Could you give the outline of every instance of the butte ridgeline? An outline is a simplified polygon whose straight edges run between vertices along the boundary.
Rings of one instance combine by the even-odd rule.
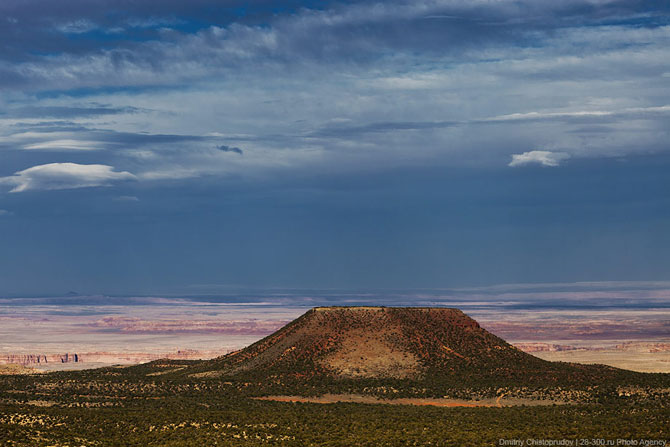
[[[606,366],[546,361],[525,353],[484,329],[474,320],[459,310],[448,308],[340,307],[316,307],[271,335],[243,349],[212,360],[197,362],[155,362],[166,366],[165,377],[173,376],[177,379],[223,380],[252,394],[264,395],[273,394],[318,395],[326,393],[363,393],[388,398],[406,397],[475,399],[507,395],[542,400],[593,401],[621,391],[622,387],[647,386],[655,387],[667,382],[667,375],[637,373]],[[181,369],[170,372],[169,364]]]

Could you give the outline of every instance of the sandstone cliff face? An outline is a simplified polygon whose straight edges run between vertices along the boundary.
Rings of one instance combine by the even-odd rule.
[[[64,354],[6,354],[0,357],[0,363],[5,364],[18,364],[26,366],[59,363],[67,363],[78,362],[80,361],[78,353],[66,353]]]
[[[53,354],[6,354],[0,355],[0,364],[14,364],[26,366],[53,366],[54,364],[79,363],[135,364],[148,362],[161,359],[182,360],[199,360],[210,359],[228,353],[228,349],[214,350],[187,350],[168,352],[149,353],[143,352],[95,352],[75,353]]]
[[[530,342],[528,343],[515,343],[514,346],[523,351],[528,353],[541,352],[555,352],[568,351],[579,350],[580,348],[574,346],[568,345],[563,345],[547,343],[537,342]]]

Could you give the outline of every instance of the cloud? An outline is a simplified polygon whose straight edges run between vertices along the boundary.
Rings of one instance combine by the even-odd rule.
[[[112,166],[93,164],[87,165],[72,163],[51,163],[36,166],[17,172],[11,176],[0,178],[0,183],[14,186],[10,192],[22,192],[30,190],[52,190],[82,188],[86,187],[107,186],[117,181],[132,180],[136,178],[133,174],[125,171],[115,171]]]
[[[37,89],[114,85],[166,85],[223,74],[245,67],[253,71],[267,67],[274,71],[282,66],[299,66],[305,62],[347,65],[352,63],[381,67],[391,53],[400,58],[418,54],[491,60],[487,55],[475,53],[504,45],[514,46],[541,45],[543,39],[557,30],[573,29],[582,25],[595,27],[609,20],[621,22],[628,16],[637,20],[636,27],[658,23],[648,13],[655,8],[639,2],[598,2],[597,8],[591,1],[543,2],[522,1],[476,2],[420,0],[415,1],[357,2],[317,10],[304,7],[255,22],[265,26],[249,25],[255,21],[231,17],[222,21],[211,16],[216,9],[214,0],[200,2],[202,7],[181,8],[168,4],[156,8],[168,10],[156,16],[144,6],[128,7],[132,16],[104,13],[118,8],[103,0],[95,9],[83,2],[62,11],[40,5],[39,19],[35,18],[34,6],[15,5],[3,13],[20,18],[21,26],[9,26],[0,31],[0,40],[16,42],[6,53],[0,87],[12,88],[18,83]],[[210,15],[191,22],[173,19],[190,10]],[[163,29],[167,24],[191,28],[190,32],[167,32]],[[262,6],[244,7],[245,14],[252,14]],[[145,32],[128,30],[129,23],[139,25]],[[46,31],[54,27],[66,34],[56,36]],[[70,37],[71,33],[84,33],[75,40]],[[108,34],[106,39],[100,39],[97,31]],[[427,18],[449,18],[446,22]],[[110,37],[110,32],[117,33],[119,37]]]
[[[74,21],[62,24],[57,26],[58,31],[68,34],[80,34],[88,32],[94,30],[97,26],[93,23],[87,20],[83,19],[79,19]]]
[[[178,180],[199,177],[201,172],[205,169],[173,167],[169,167],[145,172],[138,174],[139,178],[143,180]]]
[[[243,150],[237,147],[235,147],[224,145],[219,145],[221,146],[217,146],[217,149],[224,152],[231,152],[236,153],[241,155],[243,154]]]
[[[536,150],[522,153],[523,154],[512,154],[512,160],[507,166],[513,167],[537,164],[542,166],[555,167],[559,166],[561,162],[570,158],[569,154],[561,152],[556,152]]]
[[[124,148],[119,153],[139,152],[140,156],[152,147],[160,147],[163,151],[180,147],[188,148],[182,143],[210,142],[218,138],[193,135],[154,134],[145,132],[129,132],[77,126],[73,123],[61,121],[55,121],[53,127],[44,122],[32,123],[20,123],[14,126],[20,128],[20,132],[7,135],[4,142],[7,147],[20,147],[25,150],[34,151],[97,151]],[[2,130],[0,126],[0,137],[2,137]],[[0,138],[0,146],[3,142]]]
[[[662,106],[625,108],[618,110],[590,110],[558,112],[535,112],[518,113],[503,115],[481,120],[481,122],[533,121],[540,120],[574,120],[610,117],[614,118],[621,117],[636,119],[647,117],[662,116],[670,114],[670,105],[664,105]]]
[[[13,213],[7,210],[1,209],[0,210],[0,217],[6,216],[10,216],[14,214]]]
[[[67,139],[56,140],[30,144],[23,146],[24,149],[29,150],[65,151],[86,151],[97,150],[101,148],[101,143],[95,141],[91,141]]]
[[[3,115],[8,115],[14,118],[27,118],[50,117],[61,119],[83,117],[93,117],[109,115],[134,114],[141,112],[146,112],[146,110],[130,106],[120,107],[113,107],[105,105],[96,104],[92,104],[87,106],[29,106],[10,109],[4,112]]]
[[[331,124],[325,126],[310,135],[312,136],[325,137],[350,137],[368,133],[382,133],[398,131],[421,131],[451,127],[459,124],[458,122],[450,121],[394,121],[392,122],[378,122],[361,125]]]
[[[0,148],[18,161],[5,175],[24,167],[54,161],[43,157],[70,154],[70,161],[124,167],[143,180],[181,179],[286,172],[355,172],[362,165],[381,171],[401,166],[507,166],[499,159],[524,148],[565,148],[578,159],[667,153],[669,102],[665,92],[670,33],[668,8],[638,2],[575,0],[560,3],[528,0],[475,1],[447,0],[324,2],[316,9],[303,2],[255,20],[260,4],[245,9],[245,16],[214,17],[213,0],[195,0],[187,5],[171,0],[150,8],[143,2],[134,2],[117,15],[107,14],[115,2],[102,0],[94,6],[83,0],[69,0],[70,9],[41,4],[38,16],[26,1],[0,7],[3,17],[16,17],[21,26],[0,27],[0,38],[12,43],[0,57]],[[564,160],[527,161],[523,153],[512,165],[559,163]],[[96,28],[74,36],[53,31],[59,27],[73,32]]]
[[[139,202],[140,200],[138,197],[134,196],[122,195],[124,196],[120,196],[114,197],[113,201],[114,200],[120,202]]]

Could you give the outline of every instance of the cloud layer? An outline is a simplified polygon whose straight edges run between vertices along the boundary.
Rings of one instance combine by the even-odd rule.
[[[665,280],[670,269],[669,209],[670,119],[670,2],[633,0],[443,0],[335,1],[95,0],[5,0],[0,3],[0,205],[17,217],[0,219],[0,246],[6,247],[0,258],[0,283],[24,291],[38,272],[66,290],[78,289],[74,284],[143,285],[207,284],[222,281],[234,284],[329,285],[418,286],[430,284],[622,279]],[[99,264],[91,262],[101,251],[110,255]],[[68,264],[52,256],[68,252]]]
[[[135,173],[141,181],[206,177],[258,176],[284,172],[348,172],[363,164],[381,170],[408,166],[486,166],[525,165],[559,166],[564,159],[612,158],[667,152],[670,97],[666,90],[670,41],[670,7],[664,4],[603,0],[470,2],[449,0],[325,3],[316,8],[310,3],[284,2],[280,14],[262,3],[244,11],[203,0],[185,6],[172,1],[150,6],[148,2],[100,2],[96,8],[78,0],[67,0],[67,7],[53,8],[34,1],[3,3],[4,26],[0,27],[0,103],[0,149],[51,152],[51,157],[40,162],[62,163],[66,152],[96,152],[95,158],[83,154],[73,161],[116,166]],[[561,148],[544,156],[535,147]],[[31,166],[27,160],[14,171]]]

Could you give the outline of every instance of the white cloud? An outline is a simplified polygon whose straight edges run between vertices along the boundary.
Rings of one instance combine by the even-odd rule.
[[[507,166],[514,167],[532,164],[537,164],[544,166],[554,167],[559,166],[561,162],[571,157],[569,154],[561,152],[556,152],[536,150],[522,153],[523,154],[512,154],[512,160]]]
[[[97,150],[101,148],[101,142],[67,139],[62,140],[57,140],[35,143],[23,146],[23,148],[27,150],[45,150],[66,151],[70,150],[83,151]]]
[[[31,190],[46,190],[69,189],[88,187],[106,186],[116,181],[131,180],[137,178],[132,174],[125,171],[114,171],[112,166],[95,164],[87,165],[72,163],[51,163],[36,166],[17,172],[11,176],[0,178],[0,183],[14,186],[10,192],[21,192]]]
[[[646,115],[666,114],[670,112],[670,105],[662,105],[664,106],[624,108],[619,110],[602,110],[555,112],[537,112],[517,113],[492,117],[482,121],[513,121],[570,118],[581,118],[617,116],[628,115],[638,117]]]
[[[172,167],[167,167],[169,168],[148,171],[138,175],[144,180],[175,180],[193,178],[200,176],[202,170],[194,168]]]
[[[6,216],[10,216],[14,214],[13,213],[7,210],[1,209],[0,210],[0,217]]]
[[[115,201],[122,202],[138,202],[141,200],[137,197],[135,196],[131,196],[126,195],[122,196],[118,196],[114,198]]]

